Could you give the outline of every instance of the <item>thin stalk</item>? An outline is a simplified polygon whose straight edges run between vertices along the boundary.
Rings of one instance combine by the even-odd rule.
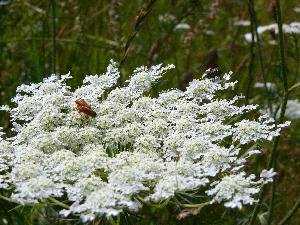
[[[271,153],[271,158],[270,156],[269,164],[268,168],[274,168],[275,172],[277,168],[277,149],[281,135],[280,135],[275,138],[273,146]],[[271,201],[270,204],[268,216],[268,223],[266,224],[270,225],[272,220],[273,211],[275,198],[276,188],[276,184],[277,180],[276,175],[273,180],[272,187]],[[284,118],[285,113],[288,99],[288,94],[289,93],[285,94],[281,110],[280,115],[279,123],[282,123]]]
[[[48,197],[48,199],[57,205],[62,207],[66,209],[67,209],[71,208],[66,204],[65,204],[62,202],[52,197]]]
[[[0,195],[0,199],[2,199],[6,201],[13,202],[11,203],[16,203],[18,202],[14,200],[9,198],[2,195]]]
[[[19,204],[19,202],[15,200],[4,196],[0,194],[0,199],[2,199],[9,202]],[[33,206],[33,204],[29,203],[25,204],[28,206]],[[12,210],[16,208],[16,207],[12,209],[10,210]]]
[[[188,208],[203,208],[205,206],[210,204],[210,202],[203,202],[205,203],[195,204],[182,204],[183,207]]]
[[[287,94],[288,90],[287,73],[285,59],[284,41],[284,39],[282,27],[282,21],[281,14],[280,1],[278,0],[276,0],[276,9],[277,17],[278,31],[278,35],[280,51],[281,69],[283,77],[284,86],[284,90]]]
[[[87,42],[79,40],[76,40],[64,38],[56,38],[54,43],[61,42],[65,44],[74,44],[83,45],[89,47],[96,47],[106,49],[110,49],[108,50],[114,49],[118,49],[119,47],[118,45],[109,41],[111,43],[106,44],[103,42],[98,41],[96,42],[87,41]],[[38,41],[42,42],[46,41],[50,41],[52,42],[52,38],[25,38],[21,39],[1,39],[0,42],[1,43],[15,42],[34,41]],[[88,36],[87,38],[89,38]],[[52,43],[50,44],[52,45]]]
[[[276,0],[276,11],[277,17],[278,31],[278,35],[280,51],[281,71],[282,72],[284,88],[284,96],[282,108],[280,113],[280,117],[279,122],[282,123],[284,118],[289,93],[288,88],[287,73],[286,68],[285,57],[284,40],[282,27],[281,8],[280,4],[280,0]],[[276,137],[273,148],[271,154],[270,164],[269,167],[273,166],[275,170],[277,166],[277,147],[279,142],[280,136],[280,135]],[[275,199],[276,185],[276,179],[274,179],[272,186],[272,195],[270,205],[268,220],[268,225],[270,225],[272,221],[273,211]]]
[[[255,207],[251,217],[250,220],[249,225],[254,225],[256,220],[257,215],[259,211],[260,210],[264,195],[265,195],[266,189],[266,185],[263,185],[262,189],[260,193],[258,202]]]
[[[254,20],[253,19],[251,5],[251,0],[249,0],[248,3],[248,8],[251,19],[251,26],[250,24],[251,36],[250,53],[250,58],[248,74],[248,82],[246,90],[245,97],[246,104],[250,103],[249,102],[249,96],[252,83],[254,78],[253,75],[254,60],[255,56],[254,50],[255,44],[254,24]]]
[[[56,23],[56,10],[55,12],[56,5],[55,0],[51,0],[51,14],[52,19],[51,30],[51,70],[52,74],[55,74],[56,72]]]
[[[300,205],[300,198],[299,198],[293,207],[287,214],[279,223],[279,225],[283,225],[287,224],[287,223],[291,217],[295,214]]]
[[[134,31],[128,38],[124,48],[124,53],[122,58],[120,61],[120,66],[124,63],[127,57],[129,49],[134,39],[138,33],[140,29],[141,25],[152,10],[154,5],[157,0],[150,0],[150,1],[147,5],[145,9],[142,9],[137,17],[135,25]]]
[[[284,87],[284,95],[280,113],[280,116],[278,122],[279,124],[283,122],[285,114],[288,98],[289,95],[287,79],[287,74],[286,67],[284,50],[283,35],[282,26],[281,15],[280,4],[279,0],[276,0],[277,20],[279,33],[278,33],[280,53],[281,68],[281,72],[283,77]],[[271,167],[276,168],[277,162],[277,149],[281,135],[275,137],[272,148],[271,153],[271,155],[268,164],[268,169],[273,168]],[[254,225],[256,218],[261,206],[261,204],[263,200],[265,191],[266,191],[266,185],[264,185],[260,194],[258,204],[256,205],[254,210],[249,224]],[[276,180],[275,178],[273,183],[272,190],[272,196],[269,213],[268,221],[268,225],[271,223],[274,203],[276,186]]]
[[[268,164],[268,169],[271,169],[273,166],[274,170],[276,167],[277,149],[281,135],[277,136],[276,136],[274,140],[271,152],[271,155]],[[260,193],[258,202],[256,205],[252,214],[251,221],[250,219],[249,225],[254,225],[256,220],[257,215],[261,207],[262,202],[266,191],[266,185],[263,185],[261,193]],[[282,123],[284,118],[288,97],[288,93],[286,93],[283,101],[280,114],[279,123]],[[276,182],[276,180],[275,177],[272,186],[272,198],[274,202],[275,190],[274,185]],[[272,212],[271,210],[269,213]],[[270,213],[269,216],[270,218]]]
[[[272,108],[271,101],[268,90],[264,63],[263,58],[262,51],[259,34],[258,33],[258,29],[256,13],[254,5],[254,0],[249,0],[249,7],[251,19],[252,21],[253,19],[255,37],[256,41],[256,46],[258,53],[259,62],[261,70],[262,77],[263,79],[264,87],[267,92],[268,96],[268,105],[271,115],[272,113]]]
[[[299,61],[300,61],[299,57],[300,59],[299,54],[299,50],[298,41],[298,37],[294,34],[293,36],[295,44],[296,60],[296,68],[295,77],[293,82],[294,84],[297,80],[299,71]]]

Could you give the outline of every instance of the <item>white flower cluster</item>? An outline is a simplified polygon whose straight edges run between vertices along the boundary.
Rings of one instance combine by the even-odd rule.
[[[244,204],[252,204],[255,200],[254,195],[259,191],[262,184],[272,181],[273,171],[264,171],[257,180],[254,175],[247,175],[243,170],[243,166],[249,156],[261,152],[250,147],[256,142],[270,139],[279,134],[280,128],[289,124],[275,127],[272,120],[263,115],[257,120],[241,119],[240,116],[255,109],[255,105],[238,106],[239,97],[228,100],[217,97],[219,92],[234,87],[236,82],[229,82],[231,72],[220,79],[207,79],[204,74],[202,80],[193,80],[184,92],[176,89],[163,92],[156,97],[150,97],[151,86],[168,70],[174,65],[163,67],[159,65],[148,68],[144,67],[136,68],[126,87],[115,87],[119,74],[116,64],[112,60],[105,74],[86,77],[81,87],[72,92],[65,82],[71,78],[70,74],[58,78],[54,74],[39,84],[21,85],[17,90],[17,95],[13,100],[15,108],[1,107],[10,112],[15,136],[0,140],[0,188],[12,188],[13,192],[11,198],[23,204],[40,202],[50,197],[67,200],[70,207],[61,211],[62,215],[79,214],[83,220],[92,220],[97,216],[114,216],[125,210],[137,211],[144,202],[159,202],[176,197],[176,193],[201,190],[211,204],[223,202],[226,207],[240,207]],[[80,108],[74,102],[79,99],[84,100],[87,104]],[[92,116],[87,111],[93,111],[96,115]]]
[[[293,22],[289,24],[283,24],[282,27],[283,32],[289,34],[300,34],[300,22]],[[277,35],[278,31],[278,25],[276,24],[272,24],[268,25],[262,26],[257,27],[257,30],[258,34],[261,34],[267,31],[274,31]],[[247,42],[251,42],[252,41],[252,37],[251,33],[248,33],[244,35],[244,37]],[[256,37],[255,40],[256,42]]]
[[[297,6],[293,9],[296,13],[300,13],[300,5]]]
[[[292,99],[294,100],[288,100],[286,110],[285,116],[291,119],[300,119],[300,101],[296,99]]]
[[[300,101],[297,99],[291,99],[287,101],[285,115],[288,119],[295,120],[300,119]],[[269,83],[268,81],[266,84],[262,83],[255,83],[254,87],[256,88],[263,89],[266,87],[269,91],[275,92],[277,89],[276,85],[273,83]],[[270,106],[272,106],[272,110],[274,113],[277,109],[278,111],[276,114],[276,118],[279,118],[280,114],[280,106],[281,102],[279,100],[279,105],[277,101],[277,104],[274,103]],[[263,108],[261,110],[262,113],[267,114],[271,117],[273,117],[274,116],[267,107]]]

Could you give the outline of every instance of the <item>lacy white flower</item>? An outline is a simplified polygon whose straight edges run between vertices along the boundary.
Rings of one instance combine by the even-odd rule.
[[[214,195],[212,202],[220,202],[225,201],[225,207],[235,208],[237,207],[241,209],[243,204],[252,204],[257,201],[251,195],[258,193],[260,189],[259,189],[258,185],[262,182],[254,182],[255,177],[253,174],[247,177],[244,172],[239,173],[226,176],[220,181],[215,182],[211,184],[214,187],[206,192],[209,195]]]
[[[286,117],[287,117],[291,119],[300,119],[300,104],[299,100],[295,99],[293,100],[288,100],[286,110],[286,115],[285,113]]]
[[[188,24],[186,23],[180,23],[176,25],[174,29],[175,30],[188,30],[192,27]]]
[[[268,141],[277,136],[284,125],[275,126],[273,120],[263,115],[255,120],[244,119],[247,113],[256,109],[255,105],[239,106],[240,95],[230,99],[221,98],[220,92],[234,88],[236,82],[230,82],[231,72],[220,78],[207,79],[205,73],[202,79],[192,81],[185,91],[174,89],[162,92],[155,97],[149,95],[152,85],[160,79],[173,65],[166,66],[138,67],[124,87],[115,87],[120,74],[115,64],[112,60],[105,74],[85,77],[82,85],[73,91],[66,84],[66,80],[71,78],[70,74],[59,77],[53,75],[36,84],[18,86],[16,97],[12,100],[15,106],[11,108],[5,106],[0,109],[10,112],[15,135],[6,139],[1,132],[0,143],[0,188],[12,190],[11,198],[23,204],[42,202],[50,198],[64,198],[64,202],[69,203],[69,208],[61,211],[61,215],[79,214],[84,221],[92,220],[98,216],[114,216],[126,210],[135,211],[139,210],[145,202],[156,203],[176,197],[177,193],[189,192],[199,190],[208,198],[210,203],[221,203],[232,208],[254,203],[256,195],[264,183],[272,181],[273,171],[264,171],[259,178],[246,174],[243,170],[243,165],[251,155],[260,153],[259,149],[254,149],[250,146],[261,141]]]
[[[293,9],[296,13],[300,13],[300,6],[298,6]]]
[[[176,17],[173,15],[169,13],[164,13],[166,14],[159,15],[158,19],[161,23],[168,24],[174,23],[176,21]]]
[[[256,82],[258,83],[255,83],[254,87],[257,88],[263,88],[261,89],[265,88],[269,90],[274,91],[277,89],[275,84],[270,82],[266,82],[265,84],[260,82]]]
[[[284,24],[282,25],[282,29],[284,33],[293,34],[300,34],[300,22],[293,22],[289,24]],[[278,25],[276,24],[269,24],[271,25],[259,26],[257,29],[258,34],[261,34],[267,31],[274,31],[277,35],[278,31]],[[244,35],[244,37],[247,42],[251,42],[252,41],[252,37],[251,33],[248,33]],[[254,38],[255,40],[256,42],[256,38]]]

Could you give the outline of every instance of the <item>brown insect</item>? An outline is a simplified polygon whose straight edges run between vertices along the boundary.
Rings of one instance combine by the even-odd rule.
[[[89,116],[94,117],[96,116],[96,113],[89,105],[84,99],[80,98],[75,101],[75,102],[77,105],[77,111],[81,113],[83,113]]]
[[[211,68],[207,70],[206,71],[206,77],[210,79],[215,78],[217,78],[221,76],[222,75],[222,71],[218,68]]]

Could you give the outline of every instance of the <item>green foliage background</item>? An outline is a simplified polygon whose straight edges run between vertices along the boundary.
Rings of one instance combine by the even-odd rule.
[[[223,71],[234,71],[234,77],[239,83],[234,95],[244,94],[249,102],[264,105],[281,102],[283,93],[283,83],[280,71],[279,45],[271,45],[267,42],[278,37],[272,33],[264,34],[261,41],[262,61],[258,56],[257,47],[252,45],[254,53],[251,53],[251,44],[244,41],[244,34],[250,32],[250,27],[234,27],[234,20],[250,20],[248,1],[244,0],[103,0],[49,0],[17,0],[5,1],[1,0],[0,5],[0,105],[9,104],[10,100],[15,94],[16,87],[22,83],[38,82],[51,73],[66,74],[69,70],[74,77],[70,84],[73,88],[79,85],[86,74],[102,74],[111,58],[119,62],[122,75],[121,84],[128,78],[134,68],[141,65],[166,64],[171,63],[176,65],[176,69],[169,73],[157,86],[153,94],[158,90],[174,87],[183,88],[194,78],[200,78],[203,72],[210,67],[218,67]],[[300,161],[300,122],[296,119],[289,128],[284,131],[278,149],[278,175],[273,224],[277,224],[293,206],[300,194]],[[138,215],[123,214],[119,223],[118,218],[110,221],[98,219],[94,224],[239,224],[245,224],[253,210],[252,206],[239,210],[231,210],[213,206],[203,208],[198,215],[180,221],[175,217],[182,209],[172,206],[160,209],[148,206],[143,209],[143,218]],[[53,207],[49,204],[21,207],[0,199],[0,224],[82,224],[78,218],[63,219],[57,217]],[[285,34],[284,39],[289,87],[300,81],[299,76],[300,53],[299,48],[300,36]],[[254,0],[258,26],[276,23],[275,1]],[[300,20],[300,14],[292,10],[299,4],[298,0],[281,1],[283,24]],[[277,84],[276,94],[254,89],[255,82],[263,82],[260,64],[263,60],[265,71],[266,81]],[[265,167],[271,145],[265,145],[264,154],[250,162],[251,168]],[[263,223],[263,217],[268,210],[271,192],[269,187],[268,192],[260,212],[257,224]],[[0,125],[6,130],[10,128],[9,115],[0,112]],[[300,224],[300,212],[298,210],[288,224]],[[298,88],[290,94],[290,99],[299,99],[300,92]],[[176,25],[181,23],[189,23],[190,29],[175,29]],[[173,20],[165,21],[160,18],[167,15],[173,15]],[[4,191],[0,190],[1,195],[7,195]]]

